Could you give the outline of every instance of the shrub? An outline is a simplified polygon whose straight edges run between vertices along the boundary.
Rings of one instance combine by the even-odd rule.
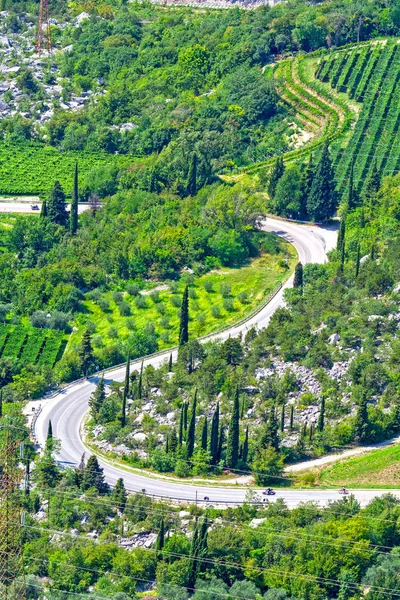
[[[97,288],[86,293],[86,299],[89,300],[96,302],[98,302],[101,300],[102,296],[102,295],[99,289]]]
[[[245,291],[243,291],[238,294],[238,299],[241,304],[248,304],[249,302],[249,297],[247,292]]]
[[[118,331],[116,327],[110,327],[107,333],[108,337],[112,339],[117,339],[118,337]]]
[[[231,292],[231,288],[229,284],[224,283],[220,285],[220,294],[221,294],[223,298],[227,298],[230,296]]]
[[[161,302],[160,302],[156,304],[156,308],[157,312],[161,315],[164,315],[166,310],[166,309],[165,305]]]
[[[170,325],[170,321],[168,317],[162,317],[160,321],[160,326],[165,329],[169,329]]]
[[[213,286],[212,281],[207,279],[207,280],[204,281],[203,286],[206,292],[208,293],[212,293],[213,291]]]
[[[47,321],[46,312],[42,311],[35,311],[30,317],[30,322],[33,327],[38,328],[43,328],[47,327]]]
[[[175,307],[178,308],[180,308],[182,301],[181,297],[177,295],[173,295],[170,299],[171,304]]]
[[[155,331],[155,327],[154,323],[150,322],[147,322],[143,330],[147,335],[154,335]]]
[[[126,324],[127,328],[132,331],[135,330],[135,322],[132,318],[128,318],[130,319],[127,319]]]
[[[141,295],[139,295],[135,297],[135,304],[138,309],[146,309],[147,307],[147,302],[145,297]]]
[[[131,296],[137,296],[140,292],[140,286],[137,284],[128,284],[126,287],[126,289],[127,293]]]
[[[169,334],[167,331],[161,333],[160,338],[164,344],[168,344],[170,343],[170,339]]]
[[[190,288],[188,292],[188,294],[189,298],[194,300],[195,299],[197,298],[196,290],[194,288]]]
[[[63,331],[68,331],[69,327],[68,322],[71,318],[70,314],[59,311],[54,311],[51,316],[48,320],[48,328]]]
[[[219,319],[221,316],[221,310],[220,306],[216,305],[213,305],[211,309],[211,313],[214,318]]]
[[[125,301],[122,301],[119,305],[119,311],[121,316],[129,316],[131,313],[131,308],[129,304]]]
[[[160,293],[158,290],[154,290],[150,295],[151,300],[156,304],[160,302]]]
[[[94,347],[99,348],[103,347],[103,340],[101,335],[96,335],[92,337],[92,344]]]
[[[123,299],[123,295],[121,292],[115,291],[112,296],[113,297],[113,301],[117,304],[119,304]]]
[[[226,311],[230,312],[234,311],[234,302],[232,298],[225,298],[223,302],[223,306]]]
[[[107,312],[110,308],[110,304],[108,300],[104,298],[100,298],[97,303],[102,312]]]

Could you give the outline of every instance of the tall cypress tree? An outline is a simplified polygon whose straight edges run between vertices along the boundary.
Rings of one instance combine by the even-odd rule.
[[[293,430],[294,422],[294,405],[291,405],[290,410],[290,426],[289,424],[290,430]]]
[[[321,400],[319,416],[318,415],[317,429],[320,433],[324,430],[325,422],[325,398],[323,397],[322,396]]]
[[[301,262],[298,262],[295,268],[293,286],[295,288],[299,288],[297,289],[302,290],[303,286],[303,266]]]
[[[121,426],[125,428],[126,422],[126,409],[127,399],[129,394],[130,380],[130,358],[128,355],[124,385],[122,404]]]
[[[171,453],[175,453],[177,448],[178,442],[177,434],[176,433],[176,429],[172,429],[172,430],[169,437],[169,449]]]
[[[223,452],[225,439],[225,431],[224,427],[221,426],[219,435],[218,448],[217,461],[215,462],[219,462],[221,460]]]
[[[66,205],[65,194],[63,189],[59,181],[55,181],[55,182],[49,196],[47,204],[47,208],[48,218],[54,223],[65,226],[67,222],[68,218],[68,214],[66,210]]]
[[[377,195],[380,188],[381,183],[380,174],[377,167],[377,163],[376,159],[374,159],[370,173],[367,178],[364,189],[363,194],[363,203],[369,210],[373,209],[376,203]]]
[[[281,416],[280,427],[281,432],[284,432],[285,427],[285,404],[282,404],[281,412]]]
[[[310,218],[314,221],[325,221],[334,215],[337,207],[337,196],[335,188],[334,170],[332,164],[328,143],[326,143],[323,149],[322,153],[316,166],[315,172],[310,192],[307,203],[307,211]]]
[[[76,161],[75,166],[74,179],[74,183],[72,197],[70,212],[70,231],[72,235],[76,234],[78,226],[78,203],[79,199],[78,178],[78,164]]]
[[[112,494],[113,499],[116,504],[116,508],[121,512],[124,512],[126,506],[127,498],[127,494],[124,483],[123,479],[119,478],[116,483],[115,487]]]
[[[187,452],[187,456],[190,460],[193,454],[195,442],[195,427],[196,419],[197,397],[197,390],[196,388],[194,395],[191,409],[191,413],[188,430],[187,439],[187,447],[186,445]]]
[[[81,344],[78,353],[80,361],[82,371],[86,378],[88,374],[89,370],[93,365],[94,361],[94,357],[91,342],[91,335],[89,329],[86,329],[83,335]]]
[[[179,446],[182,446],[183,441],[184,421],[184,404],[182,404],[180,412],[179,432],[178,438],[178,442]]]
[[[345,242],[346,224],[346,220],[344,215],[341,219],[340,224],[337,240],[337,249],[339,253],[340,255],[342,251],[342,247]]]
[[[45,198],[42,202],[41,210],[40,215],[41,218],[45,218],[48,216],[47,203],[46,199]]]
[[[346,205],[348,210],[352,210],[356,208],[358,202],[357,193],[354,183],[354,159],[352,159],[350,171],[349,182],[349,188],[348,186]]]
[[[310,192],[314,175],[314,166],[313,155],[314,154],[310,153],[309,161],[303,170],[302,175],[301,187],[302,193],[300,205],[300,218],[305,219],[307,216],[307,202]]]
[[[170,374],[173,370],[173,361],[172,352],[169,357],[168,370],[168,371]]]
[[[183,295],[182,300],[180,321],[179,332],[179,346],[181,347],[189,341],[189,333],[188,329],[189,323],[189,294],[188,296],[189,289],[186,285]]]
[[[165,527],[164,518],[162,518],[156,541],[156,551],[161,552],[164,546],[165,540]]]
[[[52,442],[53,438],[53,434],[52,423],[50,419],[48,425],[47,437],[46,442]]]
[[[185,434],[186,434],[188,426],[188,402],[184,402],[183,409],[183,426]]]
[[[242,451],[242,459],[243,463],[247,463],[248,458],[249,442],[249,430],[247,426],[245,434],[245,438]]]
[[[367,403],[367,399],[365,391],[363,390],[360,402],[358,406],[354,424],[354,431],[356,440],[361,443],[368,441],[370,433],[370,426]]]
[[[360,266],[360,242],[358,242],[357,247],[356,261],[355,272],[355,278],[357,278],[359,274]]]
[[[230,421],[228,436],[226,456],[226,463],[229,468],[235,468],[237,464],[239,455],[239,389],[237,386],[236,390],[232,408],[231,420]]]
[[[276,188],[279,181],[283,175],[285,170],[285,166],[282,157],[278,156],[275,161],[271,171],[268,186],[268,194],[271,200],[273,200],[275,196]]]
[[[93,418],[96,423],[98,422],[100,410],[106,398],[104,378],[104,373],[99,380],[96,387],[95,391],[91,395],[89,401],[89,405],[91,412]]]
[[[207,451],[208,441],[208,423],[207,418],[205,415],[202,428],[201,439],[201,446],[203,450]]]
[[[218,402],[213,415],[211,427],[210,448],[211,460],[212,464],[216,464],[218,457],[218,452],[219,420],[219,404]]]
[[[142,400],[143,390],[143,370],[144,364],[142,360],[141,366],[138,383],[138,399]]]
[[[1,388],[0,391],[0,419],[3,415],[3,392]]]
[[[191,196],[195,196],[197,192],[197,155],[195,152],[192,154],[191,161],[189,167],[187,183],[187,194]]]

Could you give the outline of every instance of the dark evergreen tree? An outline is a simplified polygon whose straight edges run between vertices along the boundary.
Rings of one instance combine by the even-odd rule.
[[[321,399],[320,410],[318,418],[317,427],[318,432],[322,432],[324,430],[325,422],[325,399],[323,396]]]
[[[117,509],[122,513],[124,512],[126,506],[127,498],[127,493],[125,487],[123,478],[119,478],[116,483],[112,495],[113,499],[115,503]]]
[[[80,488],[82,483],[84,469],[85,467],[85,452],[84,452],[81,457],[80,463],[79,464],[74,473],[75,484]]]
[[[278,421],[276,415],[276,410],[273,406],[270,411],[269,418],[267,421],[261,443],[263,448],[270,446],[274,448],[277,452],[279,450],[279,446],[280,442],[279,437],[279,428]]]
[[[357,278],[359,274],[360,268],[360,242],[358,242],[357,245],[356,263],[355,268],[355,278]]]
[[[366,392],[363,390],[361,394],[361,398],[358,406],[354,424],[354,430],[355,438],[357,442],[362,443],[369,441],[370,431],[370,423],[369,418]]]
[[[104,377],[104,373],[99,380],[96,387],[95,391],[91,395],[89,401],[89,405],[91,412],[92,417],[96,423],[98,422],[100,410],[106,398],[105,386]]]
[[[363,194],[363,202],[365,207],[370,211],[375,207],[376,202],[381,183],[380,174],[377,167],[377,163],[376,159],[374,159],[370,173],[367,178],[364,189]]]
[[[191,161],[189,167],[187,183],[187,194],[191,196],[195,196],[197,192],[197,155],[195,152],[192,154]]]
[[[41,218],[45,218],[48,216],[47,203],[46,199],[45,198],[42,202],[41,210],[40,215]]]
[[[138,383],[138,399],[142,400],[143,390],[143,372],[144,364],[142,360],[141,366]]]
[[[201,446],[203,450],[207,451],[208,441],[208,424],[207,417],[204,417],[202,429],[201,438]]]
[[[295,268],[293,286],[295,288],[299,288],[297,289],[302,290],[303,286],[303,266],[301,262],[298,262]]]
[[[108,491],[108,486],[105,481],[103,469],[99,465],[97,457],[93,455],[91,455],[88,460],[83,472],[82,483],[82,490],[85,491],[91,488],[96,488],[100,495]]]
[[[175,453],[178,445],[178,441],[177,434],[175,429],[172,429],[172,430],[169,437],[169,449],[171,453]]]
[[[130,384],[130,358],[128,355],[128,358],[126,366],[126,372],[125,377],[123,394],[122,403],[121,426],[125,428],[126,422],[126,411],[127,399],[129,394]]]
[[[230,337],[220,345],[220,352],[221,356],[228,364],[236,367],[241,363],[243,356],[243,349],[239,339],[236,337]]]
[[[317,164],[307,204],[307,211],[310,218],[315,222],[327,220],[333,216],[337,207],[337,198],[335,186],[334,172],[330,155],[328,144],[325,144],[324,148]]]
[[[150,173],[149,190],[152,193],[158,193],[158,182],[157,177],[156,170],[153,166]]]
[[[189,424],[187,436],[187,442],[186,446],[187,456],[190,460],[193,454],[195,442],[195,428],[196,420],[197,398],[197,390],[196,388],[194,395],[192,404]]]
[[[283,432],[284,432],[285,420],[285,404],[282,404],[281,410],[281,414],[280,431]]]
[[[342,248],[345,242],[346,222],[345,216],[341,217],[340,225],[337,240],[337,249],[339,253],[340,255],[342,251]]]
[[[182,300],[180,321],[179,332],[179,345],[180,347],[189,342],[189,333],[188,329],[189,323],[189,298],[188,293],[189,291],[188,286],[186,286],[183,295]]]
[[[346,207],[348,211],[354,210],[357,206],[358,202],[358,198],[357,191],[354,184],[354,158],[351,163],[350,173],[349,180],[349,186],[347,192]]]
[[[180,414],[179,431],[178,442],[179,446],[182,446],[183,441],[184,425],[184,404],[186,403],[183,403],[181,407]]]
[[[170,374],[173,370],[173,359],[172,352],[169,357],[168,371]]]
[[[183,426],[185,434],[187,432],[188,424],[188,402],[185,402],[183,406]]]
[[[242,452],[242,456],[241,456],[243,463],[247,463],[248,458],[249,442],[249,430],[247,426],[245,434],[245,439],[243,445]]]
[[[168,455],[169,451],[169,435],[167,432],[166,436],[165,445],[165,451]]]
[[[226,465],[230,468],[235,468],[237,464],[239,456],[239,389],[237,386],[236,390],[232,408],[231,418],[229,427],[227,444],[226,459]]]
[[[46,449],[51,451],[53,447],[53,433],[52,424],[51,420],[49,420],[48,427],[46,442]]]
[[[162,518],[161,521],[160,527],[157,535],[156,544],[156,548],[157,552],[161,552],[163,550],[165,542],[165,527],[164,518]]]
[[[219,404],[218,402],[213,415],[211,427],[210,445],[210,449],[211,459],[212,464],[216,464],[218,458],[219,426]]]
[[[72,197],[70,212],[70,231],[72,235],[76,234],[78,226],[78,205],[79,199],[78,176],[78,163],[76,162],[75,166],[74,179],[74,183]]]
[[[291,405],[290,410],[290,425],[289,423],[290,430],[293,430],[294,424],[294,405]]]
[[[91,342],[91,335],[89,329],[86,329],[83,335],[81,344],[78,353],[80,361],[81,369],[86,378],[87,374],[88,376],[89,369],[93,366],[94,362],[94,358],[93,353]]]
[[[57,180],[54,184],[49,196],[47,204],[47,215],[50,220],[54,223],[64,226],[66,225],[68,218],[68,214],[66,208],[65,194],[63,189],[60,183]]]
[[[221,426],[219,435],[218,448],[217,461],[216,459],[217,464],[221,459],[223,454],[225,439],[225,431],[224,427]]]
[[[313,179],[314,175],[314,168],[313,155],[311,152],[307,165],[303,168],[302,175],[301,187],[302,193],[300,205],[300,219],[307,219],[307,202],[311,189]]]
[[[273,200],[275,196],[276,188],[279,181],[283,175],[285,170],[285,166],[282,157],[278,156],[275,161],[270,174],[268,186],[268,194],[271,200]]]
[[[3,415],[3,392],[1,388],[0,391],[0,419]]]

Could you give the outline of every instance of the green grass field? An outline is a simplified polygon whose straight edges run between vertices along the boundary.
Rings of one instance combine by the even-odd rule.
[[[279,239],[279,254],[265,254],[253,260],[247,265],[239,269],[224,268],[194,279],[190,289],[190,336],[197,337],[215,331],[238,321],[253,311],[275,289],[277,285],[288,277],[294,268],[297,258],[297,254],[293,246]],[[108,344],[117,339],[125,340],[134,329],[142,329],[152,322],[159,337],[159,349],[167,348],[176,344],[178,340],[179,312],[179,302],[182,295],[187,277],[183,276],[179,282],[161,286],[156,298],[152,296],[152,289],[159,287],[155,284],[146,290],[145,307],[139,309],[136,304],[136,297],[123,293],[123,300],[129,304],[131,315],[121,316],[118,304],[114,301],[112,292],[103,293],[103,299],[109,303],[109,310],[105,311],[101,309],[97,301],[85,300],[86,313],[78,314],[76,321],[79,330],[72,334],[69,346],[77,344],[89,319],[95,326],[94,336],[101,336],[101,344]],[[227,285],[230,289],[229,295],[225,297],[222,293]],[[247,293],[247,298],[242,297],[242,293]]]

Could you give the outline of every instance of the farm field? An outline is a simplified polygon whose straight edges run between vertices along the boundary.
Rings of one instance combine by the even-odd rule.
[[[20,363],[23,367],[28,364],[32,365],[36,364],[49,366],[51,369],[62,355],[65,346],[64,335],[58,332],[33,328],[22,325],[3,325],[0,325],[0,358]]]
[[[68,195],[73,186],[73,175],[76,161],[78,161],[83,182],[87,173],[95,167],[113,164],[120,167],[128,165],[132,161],[131,157],[124,155],[117,156],[104,153],[72,152],[61,153],[53,147],[32,143],[10,145],[0,141],[0,194],[11,195],[33,195],[47,192],[57,179],[64,188]]]
[[[270,234],[265,234],[269,247],[277,253],[264,254],[241,268],[224,268],[197,278],[185,274],[178,283],[174,282],[143,290],[141,294],[131,296],[126,292],[108,292],[94,299],[86,299],[84,303],[88,312],[76,315],[77,332],[72,334],[69,347],[77,344],[88,321],[92,322],[95,327],[93,338],[94,343],[101,347],[117,340],[125,340],[137,330],[152,327],[156,332],[160,349],[167,348],[177,343],[179,323],[179,308],[185,284],[189,282],[190,312],[191,318],[189,328],[192,338],[204,335],[240,320],[255,309],[292,271],[297,260],[297,254],[293,246],[282,240],[275,238]],[[124,309],[130,314],[121,315],[121,302],[129,306]]]

